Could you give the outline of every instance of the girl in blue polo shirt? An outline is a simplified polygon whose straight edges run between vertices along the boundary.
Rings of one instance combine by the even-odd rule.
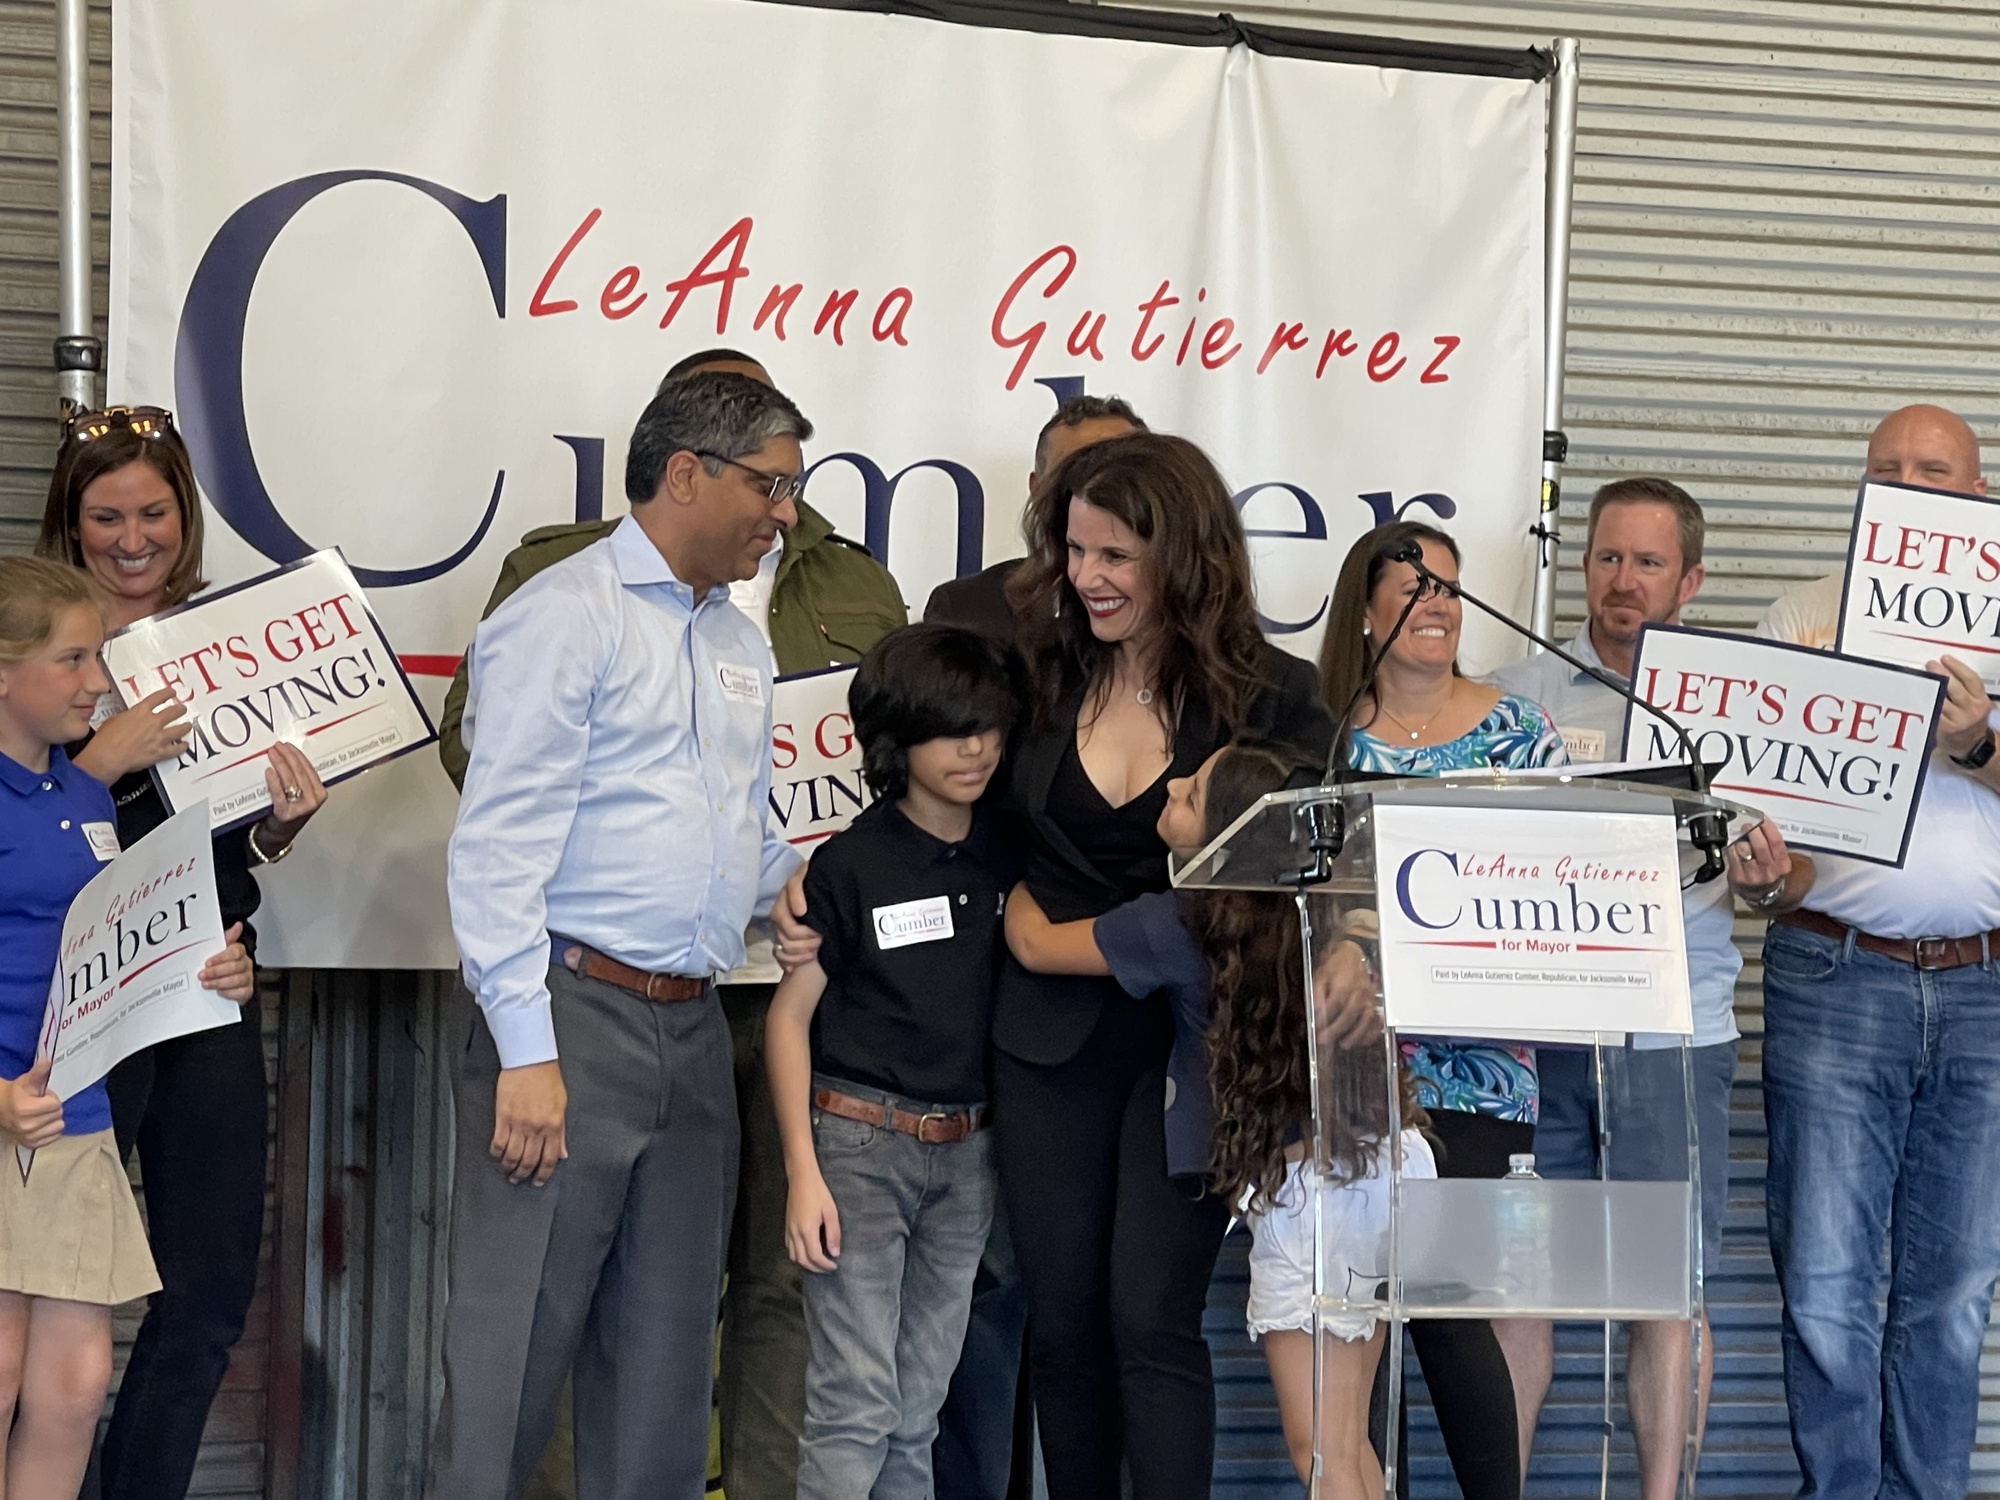
[[[46,1092],[49,1064],[35,1055],[67,910],[75,896],[118,851],[114,806],[107,788],[70,764],[61,746],[83,738],[107,679],[96,658],[104,636],[99,601],[87,576],[59,562],[0,558],[0,1143],[34,1151],[30,1169],[21,1168],[16,1151],[0,1150],[0,1430],[12,1423],[0,1495],[74,1496],[80,1488],[111,1371],[111,1307],[160,1288],[114,1137],[102,1082],[62,1100]],[[239,1004],[252,993],[253,967],[232,929],[228,947],[205,965],[201,982]]]

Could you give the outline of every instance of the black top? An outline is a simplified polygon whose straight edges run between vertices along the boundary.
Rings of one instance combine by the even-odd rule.
[[[223,931],[241,920],[245,925],[241,940],[255,958],[256,935],[248,920],[261,905],[261,890],[251,870],[248,840],[257,820],[215,836],[212,840],[218,903]],[[170,814],[149,772],[139,771],[126,774],[111,789],[116,807],[116,823],[121,848],[128,849],[167,820]]]
[[[1170,779],[1190,774],[1201,762],[1183,768],[1180,752],[1153,783],[1122,806],[1113,808],[1088,775],[1072,737],[1050,787],[1047,812],[1117,891],[1120,903],[1167,888],[1167,871],[1156,826],[1167,801],[1167,785]],[[1025,878],[1051,920],[1060,922],[1097,914],[1101,897],[1094,884],[1077,880],[1072,866],[1043,845],[1034,850]]]
[[[1013,559],[990,566],[979,573],[940,584],[932,593],[923,612],[923,621],[966,627],[1011,649],[1018,639],[1018,621],[1005,595],[1005,585],[1024,559]]]
[[[964,1105],[982,1102],[987,1096],[986,1066],[998,966],[1004,945],[1000,914],[1015,875],[991,811],[976,808],[972,831],[963,842],[948,844],[913,824],[893,802],[875,801],[817,851],[806,872],[807,920],[823,937],[819,961],[829,981],[813,1020],[814,1066],[821,1073],[924,1103]]]
[[[1072,790],[1058,791],[1068,764],[1083,776],[1075,751],[1076,726],[1084,691],[1078,687],[1046,726],[1025,730],[1010,751],[1012,805],[1028,840],[1027,884],[1052,921],[1091,919],[1144,893],[1167,889],[1166,848],[1152,830],[1161,802],[1152,802],[1149,817],[1140,808],[1154,794],[1163,801],[1166,779],[1188,775],[1233,736],[1203,701],[1190,699],[1180,707],[1170,768],[1153,789],[1122,811],[1145,821],[1143,848],[1116,838],[1105,841],[1105,824],[1086,815],[1081,825],[1071,826],[1079,804]],[[1049,1066],[1070,1060],[1089,1038],[1105,1003],[1122,1003],[1123,990],[1109,978],[1031,974],[1010,960],[1003,969],[995,1011],[994,1045],[1023,1062]],[[1331,751],[1332,716],[1320,702],[1314,665],[1266,643],[1262,649],[1262,683],[1244,719],[1243,737],[1289,745],[1321,765]]]

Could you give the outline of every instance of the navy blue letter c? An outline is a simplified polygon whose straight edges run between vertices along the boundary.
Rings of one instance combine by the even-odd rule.
[[[261,192],[229,217],[206,249],[190,283],[176,343],[175,378],[181,425],[197,475],[220,516],[252,546],[280,566],[318,550],[285,522],[262,481],[250,443],[243,399],[242,358],[248,303],[263,261],[285,225],[312,199],[338,185],[363,180],[399,183],[426,194],[450,212],[471,239],[485,272],[497,316],[505,317],[506,195],[480,202],[418,177],[371,170],[344,170],[309,175]],[[476,550],[496,517],[505,471],[498,471],[486,510],[472,536],[445,560],[400,571],[353,567],[355,578],[367,588],[413,584],[448,572]]]

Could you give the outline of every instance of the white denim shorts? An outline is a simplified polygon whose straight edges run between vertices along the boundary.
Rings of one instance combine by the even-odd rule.
[[[1246,1312],[1247,1333],[1254,1340],[1271,1331],[1312,1332],[1312,1196],[1304,1161],[1289,1165],[1286,1180],[1272,1207],[1246,1216],[1255,1241],[1249,1257],[1250,1287]],[[1371,1175],[1348,1184],[1324,1184],[1321,1191],[1326,1200],[1323,1219],[1325,1285],[1329,1292],[1363,1296],[1386,1275],[1386,1236],[1388,1224],[1389,1152],[1385,1142]],[[1404,1178],[1434,1178],[1437,1174],[1432,1149],[1417,1130],[1402,1132]],[[1377,1319],[1361,1313],[1328,1315],[1323,1329],[1349,1342],[1371,1336]]]

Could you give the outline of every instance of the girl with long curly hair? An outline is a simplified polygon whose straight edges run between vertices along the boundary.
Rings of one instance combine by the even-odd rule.
[[[1167,1133],[1171,1168],[1204,1176],[1218,1201],[1239,1204],[1254,1234],[1247,1330],[1263,1342],[1290,1454],[1302,1481],[1310,1483],[1313,1461],[1311,1065],[1301,937],[1292,898],[1276,893],[1212,890],[1149,894],[1090,921],[1052,924],[1024,886],[1010,900],[1006,924],[1010,946],[1025,967],[1045,972],[1110,975],[1135,999],[1162,993],[1173,1011],[1176,1032]],[[1314,996],[1325,1164],[1317,1189],[1326,1196],[1324,1261],[1327,1287],[1366,1300],[1384,1272],[1391,1123],[1370,973],[1359,941],[1342,936],[1316,961]],[[1367,1439],[1369,1401],[1385,1338],[1377,1320],[1359,1312],[1323,1319],[1320,1442],[1327,1495],[1349,1500],[1381,1495],[1383,1470]],[[1237,743],[1216,752],[1191,776],[1172,781],[1157,831],[1185,859],[1219,836],[1265,794],[1318,781],[1318,769],[1279,748]],[[1401,1100],[1403,1175],[1432,1176],[1436,1171],[1413,1094],[1406,1087]],[[1341,932],[1331,898],[1314,896],[1315,930]]]

